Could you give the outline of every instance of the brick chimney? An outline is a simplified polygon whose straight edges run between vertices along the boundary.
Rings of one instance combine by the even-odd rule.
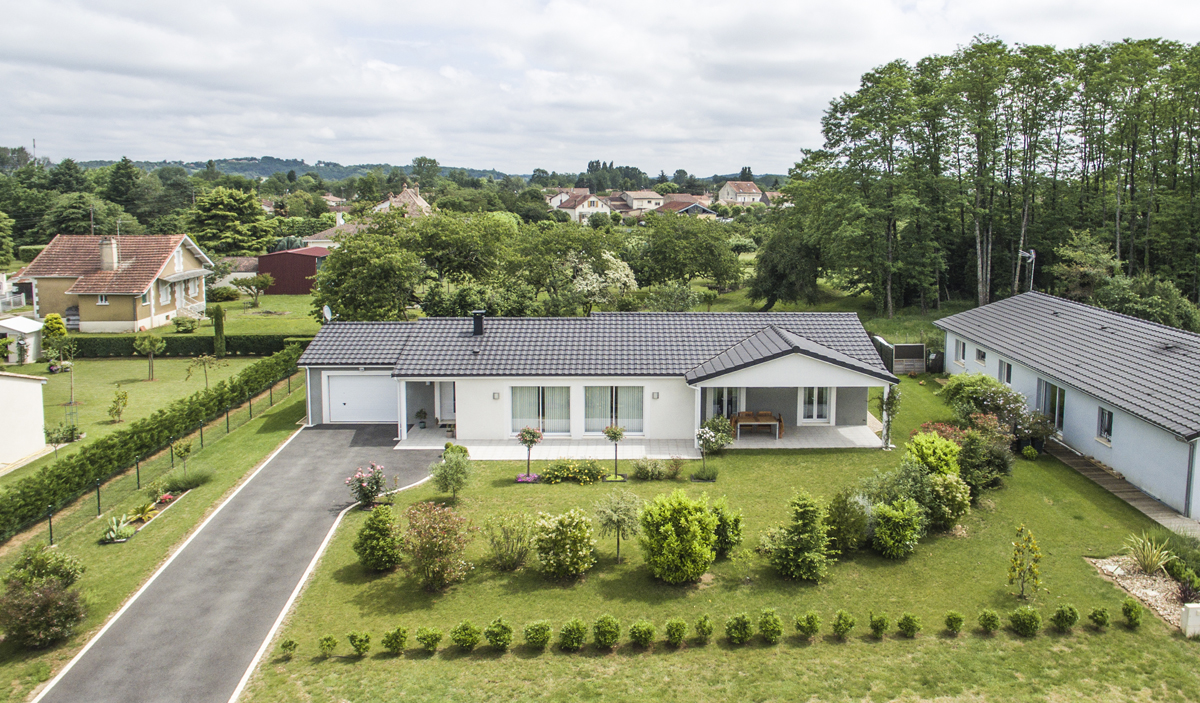
[[[100,240],[99,246],[100,248],[100,268],[104,271],[114,271],[118,268],[119,261],[118,244],[116,239],[111,237],[105,237]]]

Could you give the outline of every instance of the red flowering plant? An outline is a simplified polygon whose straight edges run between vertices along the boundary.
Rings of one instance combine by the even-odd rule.
[[[427,591],[436,591],[463,579],[474,566],[463,558],[463,554],[473,535],[473,531],[467,519],[457,514],[454,510],[429,502],[422,502],[411,506],[403,513],[409,525],[400,535],[400,549],[406,558],[402,565]]]
[[[530,482],[530,472],[531,454],[532,448],[543,440],[543,433],[539,429],[527,426],[521,429],[517,434],[517,439],[527,450],[527,463],[526,482]]]
[[[159,497],[157,503],[164,505],[168,504],[175,500],[177,496],[174,496],[168,493],[165,493]]]
[[[951,441],[961,446],[966,435],[967,431],[957,426],[948,423],[931,421],[922,424],[920,427],[913,430],[910,436],[914,436],[924,433],[932,433]]]
[[[382,467],[372,462],[365,472],[360,466],[354,475],[346,479],[345,483],[350,489],[355,501],[359,503],[363,509],[371,509],[377,497],[384,492],[385,484],[385,478]]]

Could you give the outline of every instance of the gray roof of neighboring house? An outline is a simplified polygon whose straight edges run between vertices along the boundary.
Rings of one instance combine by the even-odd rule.
[[[892,382],[896,378],[888,373],[855,313],[593,313],[589,318],[486,318],[484,336],[473,336],[471,318],[424,318],[414,323],[327,323],[300,360],[300,365],[362,365],[378,363],[391,351],[395,377],[528,376],[683,376],[707,362],[742,367],[768,360],[767,356],[754,360],[744,355],[728,361],[714,361],[773,325],[792,350]]]
[[[935,321],[935,325],[1029,367],[1053,380],[1073,387],[1103,402],[1189,440],[1200,437],[1200,335],[1033,291]]]

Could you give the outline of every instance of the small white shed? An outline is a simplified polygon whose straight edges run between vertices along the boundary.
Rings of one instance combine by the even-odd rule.
[[[24,345],[26,350],[25,357],[26,364],[35,361],[42,356],[42,346],[41,342],[43,323],[24,316],[16,316],[0,319],[0,338],[6,337],[15,339],[14,343],[9,345],[8,362],[15,364],[20,362],[20,350],[19,345]]]
[[[0,466],[13,463],[43,450],[46,446],[44,428],[43,386],[47,381],[45,377],[0,372]]]

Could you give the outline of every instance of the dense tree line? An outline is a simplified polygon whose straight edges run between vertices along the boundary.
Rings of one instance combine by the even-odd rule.
[[[823,118],[824,149],[806,151],[783,189],[795,207],[781,211],[779,240],[767,243],[753,294],[769,302],[811,297],[819,276],[850,289],[870,291],[883,314],[913,303],[932,308],[949,296],[969,297],[982,304],[1029,287],[1029,262],[1019,252],[1036,250],[1035,287],[1056,291],[1055,265],[1076,231],[1089,231],[1113,251],[1115,271],[1126,277],[1146,276],[1200,300],[1200,209],[1198,205],[1200,134],[1200,46],[1159,40],[1127,41],[1060,50],[1045,46],[1016,45],[981,36],[950,56],[930,56],[912,64],[898,60],[865,73],[856,92],[833,99]]]

